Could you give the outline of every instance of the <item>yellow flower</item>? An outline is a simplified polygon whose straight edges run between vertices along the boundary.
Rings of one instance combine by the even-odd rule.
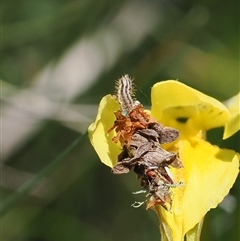
[[[229,110],[230,114],[230,117],[225,126],[224,132],[223,139],[227,139],[239,130],[240,130],[240,91],[238,94],[229,99],[230,100],[225,101],[225,104]]]
[[[177,151],[183,163],[184,168],[176,169],[171,167],[171,171],[176,182],[183,182],[182,186],[172,188],[173,196],[173,201],[172,210],[170,213],[160,206],[155,206],[155,210],[160,218],[160,226],[162,241],[183,241],[185,235],[199,223],[210,209],[216,207],[228,193],[235,181],[238,174],[239,162],[237,154],[233,151],[220,148],[212,145],[204,140],[204,132],[212,128],[223,126],[226,124],[229,118],[229,112],[227,108],[218,101],[204,94],[181,83],[176,81],[169,80],[157,83],[153,86],[151,95],[152,103],[152,108],[150,114],[160,122],[167,126],[173,127],[180,131],[180,137],[174,142],[162,146],[169,151]],[[102,162],[112,168],[117,163],[117,157],[121,151],[121,146],[112,142],[113,133],[108,134],[107,131],[112,127],[115,117],[113,113],[120,108],[118,102],[110,95],[106,95],[101,101],[99,107],[98,114],[94,123],[89,126],[89,137],[91,142]]]
[[[174,189],[173,215],[163,210],[159,210],[163,223],[170,232],[173,238],[168,240],[183,240],[183,236],[198,223],[211,208],[215,208],[223,199],[227,195],[235,180],[238,174],[239,161],[235,152],[230,150],[222,149],[212,145],[203,139],[204,131],[217,127],[225,125],[229,118],[229,112],[226,107],[216,100],[179,82],[173,81],[164,81],[154,85],[152,89],[152,108],[151,115],[164,124],[175,128],[179,130],[181,135],[177,142],[172,146],[168,146],[168,150],[174,149],[178,151],[185,169],[178,169],[172,170],[177,181],[178,179],[184,182],[184,186]]]

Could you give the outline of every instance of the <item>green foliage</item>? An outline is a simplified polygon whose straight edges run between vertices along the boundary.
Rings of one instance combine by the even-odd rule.
[[[151,211],[145,211],[143,207],[135,210],[129,206],[137,199],[141,200],[145,198],[130,193],[140,189],[139,184],[134,175],[114,176],[99,161],[84,133],[96,114],[96,108],[102,96],[113,92],[115,80],[126,73],[135,78],[135,84],[139,89],[137,98],[146,106],[150,106],[150,87],[158,81],[168,79],[178,79],[191,86],[222,101],[227,99],[239,92],[239,16],[238,1],[196,1],[192,2],[176,1],[109,1],[75,0],[21,1],[3,1],[2,6],[2,95],[2,165],[1,169],[2,233],[3,240],[15,241],[80,240],[125,240],[138,241],[159,239],[157,216]],[[203,224],[202,240],[209,241],[237,240],[239,236],[239,178],[230,194],[218,208],[208,213]],[[239,151],[239,132],[229,139],[222,142],[222,129],[210,131],[208,136],[211,142],[221,146]]]

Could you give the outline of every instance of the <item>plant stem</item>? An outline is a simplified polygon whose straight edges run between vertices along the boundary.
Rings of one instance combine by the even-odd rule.
[[[200,241],[200,237],[203,223],[204,219],[204,218],[190,230],[188,232],[186,235],[186,241]]]

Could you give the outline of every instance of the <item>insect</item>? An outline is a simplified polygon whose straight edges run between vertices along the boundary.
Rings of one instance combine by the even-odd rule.
[[[121,109],[114,113],[116,118],[114,124],[108,131],[108,133],[115,129],[116,133],[117,133],[113,140],[116,144],[119,140],[122,145],[129,145],[132,135],[139,129],[146,129],[150,123],[155,121],[151,116],[144,111],[143,107],[140,102],[134,99],[134,93],[132,80],[130,79],[128,75],[125,75],[116,82],[116,92],[115,97],[120,105]]]
[[[134,92],[133,83],[127,74],[125,75],[117,81],[115,97],[120,105],[120,109],[114,113],[116,118],[113,125],[107,132],[115,131],[116,135],[111,139],[116,143],[120,142],[122,149],[121,153],[118,156],[118,162],[112,169],[113,174],[121,174],[130,172],[132,168],[140,180],[141,185],[146,191],[148,200],[147,209],[159,205],[168,210],[169,205],[171,209],[172,201],[172,196],[171,187],[177,186],[168,167],[171,166],[175,168],[179,168],[183,167],[182,163],[177,154],[173,152],[168,152],[161,147],[161,144],[171,142],[177,139],[180,133],[175,129],[170,127],[166,127],[161,124],[149,114],[145,111],[141,103],[134,98]],[[145,202],[137,202],[132,207],[137,207]]]
[[[125,75],[116,82],[116,91],[115,95],[117,99],[120,104],[121,108],[121,114],[124,116],[128,116],[132,109],[133,109],[137,106],[140,105],[140,102],[134,99],[135,91],[133,86],[133,82],[129,77],[128,75]]]

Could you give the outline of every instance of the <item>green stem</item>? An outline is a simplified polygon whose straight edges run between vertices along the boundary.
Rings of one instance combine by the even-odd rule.
[[[31,191],[39,182],[42,178],[44,176],[51,172],[54,168],[59,163],[72,151],[83,141],[84,141],[87,136],[87,132],[81,136],[74,141],[73,140],[72,144],[68,147],[58,156],[31,179],[25,183],[21,186],[19,192],[11,194],[11,195],[4,200],[3,201],[1,207],[1,216],[3,216],[15,205],[21,200],[25,197],[25,195]]]
[[[157,207],[153,208],[153,209],[156,213],[158,217],[159,221],[159,225],[160,237],[160,241],[172,241],[171,233],[164,229],[163,224],[162,224],[160,215],[159,208],[155,208]]]
[[[202,219],[199,223],[194,226],[195,227],[188,231],[188,233],[186,235],[186,241],[200,241],[200,237],[203,223],[204,219]]]
[[[204,218],[190,230],[188,231],[184,240],[189,241],[200,241],[201,232],[204,219]],[[172,237],[170,231],[166,230],[166,228],[164,228],[162,223],[161,222],[160,213],[158,208],[154,208],[153,210],[155,211],[158,217],[159,221],[159,229],[160,233],[161,241],[172,241]]]

